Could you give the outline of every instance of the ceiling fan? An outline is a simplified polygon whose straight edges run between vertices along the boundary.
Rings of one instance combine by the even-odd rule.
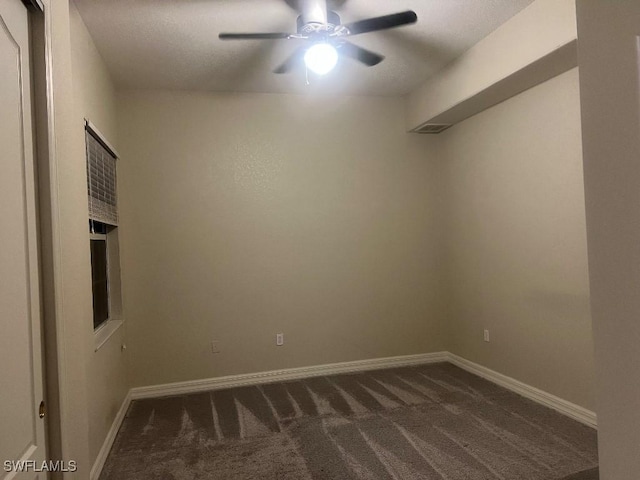
[[[302,59],[308,69],[320,75],[324,75],[334,68],[340,55],[354,59],[369,67],[376,65],[383,60],[384,56],[368,50],[351,43],[346,39],[352,36],[411,24],[417,22],[417,15],[412,10],[358,21],[346,24],[340,24],[340,17],[334,12],[327,9],[327,0],[300,0],[301,13],[297,19],[297,28],[296,33],[219,33],[220,40],[290,40],[294,39],[305,40],[308,44],[299,48],[283,63],[275,69],[274,73],[282,74],[291,71]]]

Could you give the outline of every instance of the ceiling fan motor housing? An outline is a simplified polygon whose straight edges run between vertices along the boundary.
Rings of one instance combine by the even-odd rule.
[[[340,18],[334,11],[328,11],[326,16],[327,20],[326,23],[320,21],[312,16],[310,16],[303,14],[297,17],[297,33],[307,35],[319,32],[333,32],[336,28],[336,26],[340,26]]]

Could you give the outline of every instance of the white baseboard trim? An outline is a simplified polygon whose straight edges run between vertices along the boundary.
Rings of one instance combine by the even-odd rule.
[[[106,460],[111,449],[119,429],[125,417],[132,399],[130,390],[125,397],[116,415],[95,461],[90,472],[90,480],[98,480],[104,466]]]
[[[595,428],[597,425],[596,413],[551,394],[480,365],[452,353],[448,353],[448,361],[453,364],[469,372],[477,375],[533,401],[553,409],[582,423]]]
[[[448,352],[431,353],[372,359],[305,367],[236,375],[150,386],[132,388],[123,401],[91,470],[90,480],[98,480],[105,462],[132,400],[177,395],[282,381],[294,380],[318,376],[433,363],[448,362],[543,405],[553,409],[584,424],[595,428],[597,424],[595,413],[582,407],[456,355]]]
[[[159,385],[132,388],[123,401],[90,472],[90,480],[98,480],[117,434],[132,400],[200,392],[204,391],[291,380],[320,376],[378,369],[442,362],[448,361],[448,352],[436,352],[432,353],[381,358],[306,367],[237,375]]]
[[[130,394],[132,399],[148,398],[183,394],[275,382],[294,380],[312,377],[405,366],[448,361],[448,352],[436,352],[432,353],[381,358],[304,367],[228,376],[158,385],[132,388]]]

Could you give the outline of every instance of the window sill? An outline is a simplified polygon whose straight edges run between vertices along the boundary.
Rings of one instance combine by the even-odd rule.
[[[124,321],[121,319],[114,319],[106,322],[97,329],[94,333],[94,352],[97,352],[122,325]]]

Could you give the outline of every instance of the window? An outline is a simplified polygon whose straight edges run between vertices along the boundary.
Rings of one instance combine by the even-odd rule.
[[[94,329],[100,327],[103,323],[109,319],[110,308],[109,307],[109,286],[107,238],[107,233],[92,233],[90,237],[91,264],[92,274],[93,312],[93,323]],[[106,224],[94,222],[99,224],[100,229],[106,229]],[[95,232],[95,225],[93,222],[90,227]]]
[[[116,154],[88,122],[85,129],[87,168],[87,177],[89,212],[89,219],[114,226],[118,224],[117,196],[116,191]]]
[[[93,309],[93,326],[96,333],[96,349],[100,347],[122,323],[120,285],[120,281],[116,168],[117,155],[115,151],[93,125],[88,120],[85,125],[86,154],[90,244]]]

